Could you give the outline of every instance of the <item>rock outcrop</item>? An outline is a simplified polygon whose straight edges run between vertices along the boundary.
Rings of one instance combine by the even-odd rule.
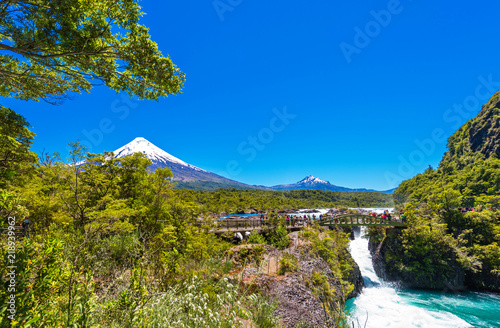
[[[461,127],[449,138],[448,145],[448,149],[443,158],[442,163],[457,161],[461,157],[470,153],[482,153],[486,159],[492,156],[500,157],[500,90],[493,95],[493,96],[482,108],[476,117],[472,119]]]
[[[249,265],[234,271],[234,275],[238,277],[248,288],[259,290],[263,294],[276,301],[277,307],[275,314],[281,318],[281,322],[284,327],[299,327],[303,325],[310,327],[336,327],[336,316],[343,311],[344,302],[348,298],[353,297],[359,294],[364,285],[360,270],[353,260],[353,268],[349,282],[354,285],[354,289],[348,295],[344,295],[344,290],[341,280],[331,269],[328,263],[314,253],[311,243],[304,240],[299,236],[299,232],[294,232],[289,235],[291,242],[289,248],[280,251],[273,247],[265,245],[245,245],[234,247],[229,251],[232,258],[239,258],[241,263],[260,263],[261,266]],[[296,271],[279,274],[280,258],[292,256],[296,259],[298,265]],[[251,257],[251,261],[245,261],[236,253],[243,251]],[[255,254],[263,253],[262,258],[258,259]],[[256,251],[251,248],[262,249]]]

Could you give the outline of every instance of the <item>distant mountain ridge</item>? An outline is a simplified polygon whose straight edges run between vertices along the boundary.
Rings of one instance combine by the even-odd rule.
[[[177,182],[179,188],[206,190],[213,190],[221,188],[253,189],[276,190],[298,190],[303,189],[351,192],[360,191],[377,191],[369,189],[353,189],[344,187],[336,186],[327,181],[322,180],[311,175],[296,183],[279,185],[270,187],[250,185],[235,181],[197,167],[185,162],[161,149],[142,137],[137,137],[134,140],[114,151],[115,157],[120,158],[131,155],[137,152],[144,154],[146,158],[150,159],[152,163],[149,169],[153,171],[158,168],[168,167],[172,170],[173,176],[173,181]],[[392,193],[393,190],[381,191],[387,193]]]
[[[355,189],[333,185],[329,181],[325,181],[315,177],[310,175],[298,182],[293,184],[289,184],[279,185],[271,187],[272,190],[299,190],[303,189],[320,190],[336,191],[347,192],[359,192],[357,191],[366,192],[375,192],[392,193],[395,189],[388,190],[384,191],[379,191],[371,189],[367,189],[363,188]]]

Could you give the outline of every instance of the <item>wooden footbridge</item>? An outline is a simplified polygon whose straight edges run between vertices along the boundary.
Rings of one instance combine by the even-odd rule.
[[[406,224],[400,221],[399,218],[395,220],[384,219],[380,217],[376,217],[368,215],[354,214],[347,215],[343,215],[336,218],[329,218],[326,220],[319,221],[319,226],[340,226],[344,227],[357,226],[363,226],[402,227],[406,227]]]
[[[406,224],[400,221],[399,218],[394,218],[394,220],[390,220],[372,216],[359,214],[346,214],[334,218],[328,217],[322,220],[314,220],[298,219],[292,218],[286,225],[287,230],[299,230],[316,221],[320,226],[329,227],[345,227],[362,226],[395,227],[406,227]],[[255,230],[273,229],[277,226],[268,220],[256,219],[234,219],[226,218],[218,223],[218,227],[211,231],[219,235],[225,232],[243,232]]]

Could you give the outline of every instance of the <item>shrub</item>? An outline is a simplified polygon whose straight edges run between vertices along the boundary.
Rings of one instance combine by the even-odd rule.
[[[251,244],[265,244],[266,242],[265,238],[256,230],[254,230],[251,234],[248,239],[248,242]]]
[[[279,317],[273,314],[277,307],[276,302],[270,302],[266,299],[260,294],[253,294],[248,297],[248,304],[250,315],[254,324],[258,328],[273,328],[278,326],[279,322]]]
[[[277,273],[280,275],[283,275],[288,272],[296,272],[299,268],[299,264],[297,258],[291,254],[287,253],[284,253],[279,263],[279,268]]]
[[[289,236],[288,238],[288,233],[285,227],[280,226],[279,228],[269,230],[266,235],[266,241],[271,245],[279,249],[284,249],[288,247],[290,243]]]
[[[242,248],[237,251],[230,250],[227,254],[227,258],[233,258],[234,262],[242,264],[248,264],[255,263],[258,267],[263,259],[263,256],[266,250],[262,245],[254,245],[252,246],[248,246],[248,248]]]
[[[250,316],[249,313],[242,309],[240,300],[238,297],[238,288],[230,283],[224,278],[216,286],[217,293],[213,296],[203,292],[203,283],[198,277],[194,276],[193,278],[185,282],[178,287],[171,288],[170,290],[158,297],[147,307],[144,315],[141,319],[141,323],[137,322],[138,326],[157,327],[168,327],[175,328],[179,327],[206,328],[204,327],[223,328],[242,327],[243,325],[240,318],[246,319]]]

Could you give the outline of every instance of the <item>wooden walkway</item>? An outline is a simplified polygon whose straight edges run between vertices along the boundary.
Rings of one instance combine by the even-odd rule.
[[[407,227],[407,225],[399,220],[399,218],[394,218],[394,220],[383,219],[380,217],[374,217],[369,215],[353,214],[348,215],[343,215],[336,218],[320,221],[320,226],[370,226],[393,227]]]
[[[272,229],[276,227],[272,225],[265,221],[261,224],[257,224],[256,222],[249,223],[250,220],[243,220],[229,219],[230,223],[228,224],[225,222],[221,224],[216,228],[210,231],[216,234],[221,234],[227,232],[243,232],[256,230],[259,231],[267,229]],[[288,225],[284,227],[289,231],[299,230],[307,226],[307,224],[298,222],[294,225]],[[260,221],[259,219],[254,221]]]
[[[329,227],[342,227],[365,226],[396,227],[406,227],[406,225],[398,220],[400,219],[391,220],[383,219],[379,217],[373,217],[368,215],[354,214],[350,214],[348,215],[343,215],[333,219],[329,217],[325,220],[319,220],[311,221],[302,219],[298,220],[296,219],[291,220],[290,224],[285,225],[287,230],[299,230],[305,227],[312,222],[317,222],[320,226]],[[221,234],[227,232],[243,232],[256,230],[258,231],[275,228],[276,226],[271,224],[268,220],[254,219],[224,219],[219,222],[217,227],[211,230],[212,233]]]
[[[284,227],[290,231],[296,231],[302,229],[312,222],[317,222],[320,226],[329,227],[342,227],[365,226],[396,227],[406,227],[406,224],[402,223],[398,219],[394,221],[366,215],[356,214],[350,214],[348,215],[342,215],[333,219],[328,216],[326,220],[316,220],[314,221],[302,219],[293,219]],[[269,220],[253,219],[226,219],[219,221],[216,228],[211,230],[211,232],[217,234],[222,234],[226,232],[243,232],[256,230],[259,231],[267,229],[272,229],[276,227]],[[24,237],[26,232],[21,226],[15,226],[15,237]],[[4,227],[0,229],[0,235],[7,235],[9,229]],[[34,233],[30,230],[30,234]]]

